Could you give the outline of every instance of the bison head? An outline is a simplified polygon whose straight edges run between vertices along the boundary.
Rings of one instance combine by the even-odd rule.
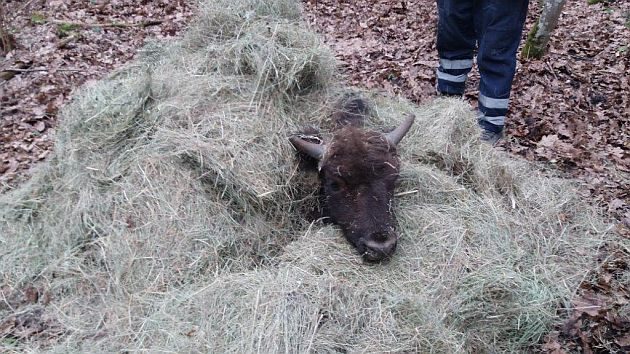
[[[395,251],[398,238],[391,204],[394,192],[395,183],[399,175],[400,162],[396,150],[396,146],[408,131],[414,121],[414,116],[409,116],[399,127],[386,134],[365,130],[354,124],[342,126],[334,130],[330,140],[316,143],[299,136],[290,137],[290,141],[300,151],[317,160],[323,201],[324,216],[342,228],[345,237],[358,251],[365,260],[373,262],[388,259]]]

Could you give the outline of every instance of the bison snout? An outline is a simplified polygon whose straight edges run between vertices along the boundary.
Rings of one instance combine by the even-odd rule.
[[[364,248],[362,255],[365,260],[371,262],[375,262],[387,260],[392,256],[395,251],[397,244],[397,237],[395,234],[387,233],[373,233],[367,237],[363,244]]]

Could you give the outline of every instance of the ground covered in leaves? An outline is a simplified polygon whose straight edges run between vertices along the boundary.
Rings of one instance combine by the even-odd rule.
[[[609,7],[602,4],[590,6],[583,0],[569,0],[552,39],[549,53],[541,60],[520,60],[514,86],[507,128],[508,137],[502,147],[529,160],[547,162],[584,182],[591,199],[603,205],[614,216],[630,225],[630,95],[630,49],[630,2],[615,2]],[[325,37],[343,63],[348,80],[361,87],[376,88],[402,95],[419,104],[435,98],[435,73],[437,53],[435,47],[436,6],[434,2],[420,1],[394,1],[362,0],[358,1],[310,0],[304,2],[308,19]],[[479,76],[473,70],[465,97],[475,104]],[[527,30],[531,27],[539,11],[537,2],[531,1]]]
[[[509,117],[506,125],[508,137],[499,147],[530,160],[540,162],[542,167],[560,171],[582,182],[584,196],[603,208],[616,221],[618,232],[629,236],[630,220],[630,3],[620,1],[589,6],[585,0],[568,0],[551,42],[549,53],[541,60],[520,60],[514,84]],[[326,39],[344,66],[344,73],[349,81],[358,86],[384,90],[423,103],[436,97],[434,73],[436,68],[435,29],[437,14],[435,2],[370,0],[349,1],[327,0],[305,0],[304,4],[309,21]],[[594,352],[627,352],[630,348],[630,288],[630,253],[624,248],[603,251],[601,268],[591,271],[573,304],[575,308],[562,310],[567,322],[549,335],[542,349],[548,352],[561,353],[569,351]],[[475,105],[479,76],[473,68],[465,98]],[[531,28],[540,10],[538,3],[531,1],[527,29]]]
[[[87,81],[100,79],[135,56],[139,47],[143,44],[146,38],[169,38],[178,34],[192,14],[192,1],[179,0],[175,1],[160,0],[152,1],[116,0],[78,1],[69,0],[38,1],[7,0],[2,2],[3,12],[0,22],[9,32],[11,50],[0,50],[0,165],[0,190],[5,190],[15,185],[33,164],[46,158],[52,147],[58,111],[71,97],[72,91]]]
[[[520,61],[514,88],[508,125],[508,137],[501,147],[551,169],[557,168],[582,182],[585,195],[619,221],[618,230],[625,234],[630,223],[630,82],[630,3],[622,1],[588,6],[585,0],[569,0],[551,43],[550,53],[541,60]],[[134,1],[126,0],[70,1],[8,1],[3,2],[3,24],[11,30],[13,49],[1,52],[0,66],[0,190],[11,188],[22,179],[33,164],[46,158],[52,146],[58,111],[72,95],[72,90],[87,81],[101,78],[133,57],[147,37],[167,38],[177,35],[193,12],[189,1]],[[343,72],[348,81],[359,86],[400,94],[420,104],[434,98],[435,42],[436,9],[433,1],[359,0],[355,1],[303,0],[307,19],[325,38],[343,64]],[[550,335],[542,349],[551,352],[579,350],[597,352],[630,350],[630,338],[626,330],[630,325],[628,285],[629,263],[627,250],[615,249],[602,253],[602,267],[591,272],[571,310],[566,311],[567,322]],[[466,98],[474,103],[478,76],[472,74]],[[3,323],[16,328],[27,328],[28,319],[15,319]],[[537,3],[532,1],[528,29],[538,13]]]

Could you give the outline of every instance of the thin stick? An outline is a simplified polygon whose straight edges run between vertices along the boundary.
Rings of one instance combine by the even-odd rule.
[[[400,192],[395,194],[395,195],[393,196],[398,197],[410,194],[418,193],[418,190],[410,190],[408,191]]]
[[[62,40],[57,44],[57,48],[62,49],[66,47],[69,43],[79,38],[79,36],[75,34],[74,34],[67,37]]]
[[[57,20],[53,19],[47,21],[50,23],[64,25],[70,25],[80,27],[145,27],[162,24],[165,20],[151,20],[143,21],[136,23],[120,23],[116,22],[102,23],[85,23],[69,21]]]
[[[545,60],[545,63],[548,68],[548,69],[554,77],[555,79],[559,79],[558,78],[553,67],[551,65],[548,60]]]
[[[9,69],[4,69],[3,72],[13,72],[20,73],[37,72],[50,71],[52,70],[70,72],[76,72],[85,71],[82,69],[71,69],[73,68],[65,69],[64,68],[56,69],[40,68],[28,69],[8,68]]]

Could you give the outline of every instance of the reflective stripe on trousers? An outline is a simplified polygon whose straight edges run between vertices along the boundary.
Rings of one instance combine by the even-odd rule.
[[[437,90],[443,94],[463,95],[467,76],[472,67],[474,53],[477,48],[477,62],[480,74],[479,99],[480,120],[497,125],[503,125],[507,111],[511,88],[516,66],[516,52],[519,44],[528,6],[528,0],[437,0],[439,18],[438,23],[437,46],[440,62],[437,72]]]

